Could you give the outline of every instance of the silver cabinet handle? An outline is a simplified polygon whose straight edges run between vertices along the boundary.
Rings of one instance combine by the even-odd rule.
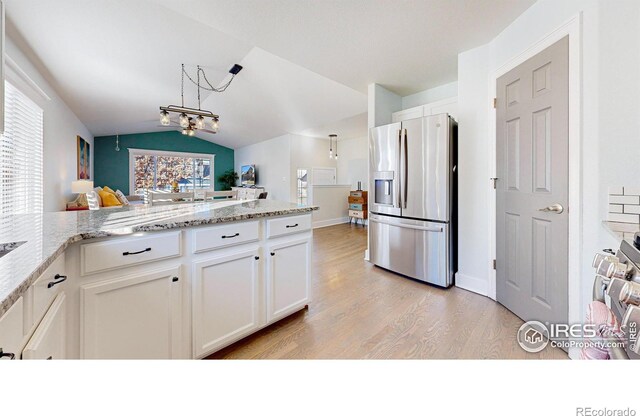
[[[554,212],[558,214],[562,213],[564,210],[563,206],[557,203],[556,203],[547,207],[539,209],[539,211],[546,212]]]

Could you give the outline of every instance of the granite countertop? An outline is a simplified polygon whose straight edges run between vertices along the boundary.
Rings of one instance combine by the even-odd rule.
[[[9,308],[65,249],[71,244],[83,240],[102,237],[127,235],[137,232],[153,231],[212,224],[310,212],[319,208],[271,200],[250,200],[248,201],[229,201],[155,206],[139,205],[88,211],[55,212],[32,215],[27,214],[23,215],[7,216],[0,219],[0,253],[7,252],[0,259],[0,317],[4,314]]]
[[[618,242],[622,242],[624,240],[628,241],[629,243],[633,243],[633,238],[635,233],[640,231],[640,224],[623,223],[607,221],[603,221],[603,225],[608,232],[615,238],[616,238]]]

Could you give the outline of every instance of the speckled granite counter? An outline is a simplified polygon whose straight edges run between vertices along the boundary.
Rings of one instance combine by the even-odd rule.
[[[633,243],[633,238],[635,233],[640,231],[640,224],[621,223],[608,221],[603,221],[603,225],[608,232],[621,243],[623,239],[629,242],[629,243]]]
[[[319,208],[269,200],[254,200],[252,201],[226,201],[211,203],[181,204],[150,207],[144,205],[88,211],[62,212],[46,213],[39,215],[20,215],[0,218],[0,250],[14,249],[0,258],[0,317],[70,244],[87,239],[131,234],[136,232],[151,231],[220,223],[311,212]],[[22,244],[12,244],[17,242],[25,242]]]

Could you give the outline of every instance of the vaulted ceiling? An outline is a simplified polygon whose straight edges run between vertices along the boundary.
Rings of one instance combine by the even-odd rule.
[[[374,81],[403,96],[455,80],[457,76],[457,53],[488,42],[535,1],[531,0],[349,0],[339,1],[298,0],[5,0],[9,35],[33,61],[41,63],[51,84],[95,136],[158,130],[158,105],[180,104],[180,64],[185,63],[192,74],[196,65],[203,65],[211,82],[222,82],[233,63],[245,66],[226,92],[205,94],[203,107],[221,115],[221,130],[216,136],[199,133],[202,138],[236,148],[288,133],[319,135],[330,130],[344,137],[361,135],[366,128],[366,86]],[[195,85],[185,84],[187,105],[195,106]]]

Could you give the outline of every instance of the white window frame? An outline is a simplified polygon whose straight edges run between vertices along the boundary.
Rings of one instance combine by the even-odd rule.
[[[214,190],[215,186],[214,166],[215,154],[206,154],[172,151],[168,151],[144,149],[129,148],[129,194],[133,195],[135,191],[135,181],[134,177],[135,157],[147,155],[160,156],[179,157],[190,158],[209,159],[210,163],[210,173],[211,177],[209,190]]]

